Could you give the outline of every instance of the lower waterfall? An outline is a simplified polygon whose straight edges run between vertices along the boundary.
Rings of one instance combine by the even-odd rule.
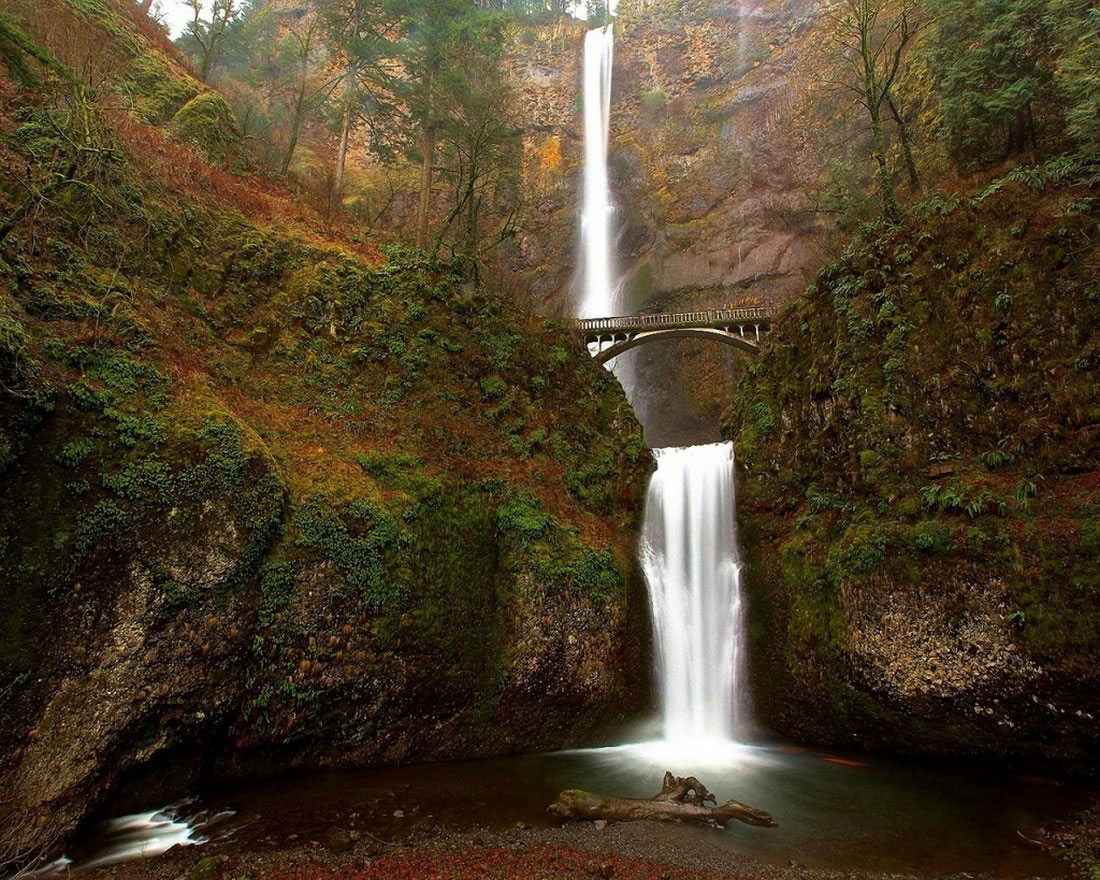
[[[649,592],[655,636],[655,655],[663,738],[668,743],[721,746],[735,742],[746,721],[745,640],[741,587],[741,562],[736,533],[735,508],[734,451],[731,443],[655,450],[658,468],[651,481],[647,496],[641,556]]]

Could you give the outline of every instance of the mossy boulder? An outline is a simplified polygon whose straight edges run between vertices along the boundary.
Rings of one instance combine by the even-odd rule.
[[[221,95],[212,91],[205,91],[190,99],[173,116],[168,126],[169,136],[177,142],[195,148],[210,162],[217,165],[226,165],[236,153],[241,141],[241,134],[232,110]]]
[[[86,381],[60,394],[3,478],[4,508],[0,520],[9,609],[0,619],[0,675],[20,685],[0,728],[4,742],[24,742],[7,784],[23,815],[51,814],[64,827],[81,818],[89,801],[144,759],[181,740],[198,737],[232,717],[245,689],[238,669],[245,656],[254,580],[282,520],[286,492],[264,443],[215,402],[187,397],[150,402],[142,385],[128,393],[99,383],[121,374],[92,369]]]
[[[167,123],[191,100],[203,94],[203,86],[184,71],[172,65],[170,61],[152,50],[145,50],[136,54],[128,66],[126,78],[120,85],[120,89],[134,101],[134,110],[139,119],[145,122],[159,125]]]
[[[649,461],[622,391],[558,325],[523,319],[486,290],[471,296],[454,269],[419,257],[373,269],[335,252],[317,252],[245,227],[225,238],[217,272],[197,271],[177,314],[211,372],[183,382],[155,349],[42,345],[64,310],[44,322],[26,313],[28,344],[48,375],[49,404],[5,396],[6,424],[26,426],[11,442],[0,484],[7,500],[0,515],[0,548],[10,600],[0,623],[0,668],[20,708],[5,715],[2,740],[16,751],[11,790],[21,813],[72,826],[92,802],[150,759],[205,742],[231,772],[322,761],[349,764],[480,755],[581,743],[645,704],[647,694],[635,685],[646,638],[644,595],[633,557],[636,516]],[[261,320],[272,336],[241,363],[237,344]],[[98,711],[105,687],[130,696]],[[487,401],[477,388],[487,376],[500,388]],[[70,305],[82,296],[79,284],[60,290]],[[76,727],[73,712],[96,719]],[[199,329],[219,325],[213,341]]]
[[[158,125],[166,123],[188,101],[202,91],[203,87],[180,61],[181,57],[158,27],[136,8],[128,8],[117,0],[62,0],[50,7],[53,27],[79,34],[85,45],[98,51],[101,63],[112,68],[111,85],[124,99],[126,105],[140,121]],[[80,51],[69,48],[65,52]]]
[[[98,145],[95,185],[50,200],[0,245],[0,554],[6,600],[0,619],[0,771],[5,844],[22,854],[67,833],[115,791],[153,781],[166,800],[206,773],[224,778],[310,765],[332,766],[478,756],[590,743],[648,703],[645,595],[634,558],[642,493],[652,462],[620,384],[593,361],[567,325],[521,312],[502,292],[472,283],[468,269],[398,247],[380,253],[359,241],[328,242],[319,228],[305,238],[253,225],[213,190],[196,199],[172,186],[162,150],[134,150],[113,116],[88,105]],[[176,113],[146,45],[113,2],[65,0],[134,58],[149,60],[151,79],[130,96],[156,96],[175,136],[215,162],[231,164],[237,133],[225,102],[213,92],[191,97]],[[47,150],[25,134],[48,126],[48,83],[39,94],[14,93],[12,111],[0,120],[0,160],[48,186],[70,141]],[[0,202],[17,205],[26,193],[13,179],[0,184]],[[274,193],[273,216],[298,215]]]

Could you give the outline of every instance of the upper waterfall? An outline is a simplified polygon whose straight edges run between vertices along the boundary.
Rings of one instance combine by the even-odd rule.
[[[613,24],[602,27],[589,30],[586,36],[584,50],[583,96],[585,151],[583,201],[581,229],[581,256],[583,268],[583,284],[578,312],[580,318],[613,316],[615,290],[612,254],[612,219],[613,211],[607,162],[609,139],[614,38]]]

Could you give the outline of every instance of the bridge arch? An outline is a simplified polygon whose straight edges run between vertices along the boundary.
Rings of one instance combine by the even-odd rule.
[[[715,341],[754,354],[763,336],[770,330],[773,317],[771,309],[764,307],[741,307],[737,308],[680,313],[644,314],[618,317],[581,319],[574,323],[597,363],[604,365],[622,353],[647,343],[666,339],[693,338]]]
[[[754,354],[759,350],[756,342],[740,335],[733,334],[722,329],[702,327],[696,328],[683,327],[677,328],[652,330],[629,335],[620,334],[611,337],[614,344],[607,348],[598,350],[593,357],[598,364],[605,365],[621,354],[647,343],[673,339],[695,338],[718,342]]]

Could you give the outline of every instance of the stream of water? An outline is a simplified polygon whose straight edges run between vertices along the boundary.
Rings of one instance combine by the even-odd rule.
[[[613,25],[609,24],[604,27],[591,29],[587,32],[584,45],[583,88],[584,154],[581,229],[581,261],[583,268],[583,286],[578,310],[580,318],[613,316],[615,289],[612,260],[612,230],[614,209],[612,201],[607,158],[609,141],[614,35]]]

